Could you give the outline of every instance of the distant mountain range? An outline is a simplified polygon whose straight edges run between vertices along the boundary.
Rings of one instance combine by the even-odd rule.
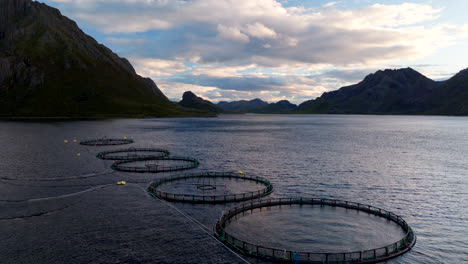
[[[268,103],[260,99],[257,98],[249,101],[245,100],[228,102],[224,101],[219,102],[217,105],[226,111],[239,112],[247,112],[252,111],[256,109],[264,107],[268,105]]]
[[[354,85],[344,87],[334,91],[324,93],[318,98],[304,102],[297,106],[287,101],[281,101],[269,104],[259,99],[228,102],[223,101],[216,104],[226,112],[251,113],[280,113],[313,114],[405,114],[468,115],[468,69],[461,71],[449,80],[439,82],[431,80],[420,73],[410,68],[403,69],[378,71],[365,77],[364,80]]]
[[[61,15],[59,11],[44,4],[30,0],[0,0],[0,116],[43,117],[72,117],[175,116],[204,114],[197,111],[188,111],[169,101],[152,80],[138,75],[128,61],[120,57],[81,31],[75,22]]]
[[[280,113],[293,111],[298,106],[290,103],[289,101],[283,100],[276,103],[268,103],[257,98],[249,101],[245,100],[229,102],[222,101],[217,104],[222,109],[227,112],[252,113]]]
[[[268,103],[259,99],[255,99],[248,101],[245,100],[229,102],[222,101],[216,104],[197,96],[191,91],[188,91],[183,94],[183,98],[178,104],[183,107],[188,108],[196,109],[210,112],[215,114],[224,113],[228,113],[232,114],[239,113],[288,113],[295,110],[297,107],[297,105],[289,103],[291,102],[284,100],[275,103]]]

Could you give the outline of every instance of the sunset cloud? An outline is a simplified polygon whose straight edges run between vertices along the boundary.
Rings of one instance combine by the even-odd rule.
[[[330,1],[317,6],[309,6],[307,1],[297,5],[288,5],[285,1],[264,0],[67,0],[48,0],[47,3],[56,3],[66,15],[78,20],[79,24],[92,28],[109,44],[121,48],[140,74],[164,81],[165,85],[196,85],[220,90],[220,98],[225,96],[227,91],[238,91],[238,97],[249,89],[253,92],[269,92],[279,98],[290,96],[302,100],[326,90],[337,89],[340,85],[358,81],[365,76],[365,72],[403,61],[417,61],[425,58],[444,48],[459,44],[468,37],[468,27],[464,24],[438,21],[447,9],[427,3],[408,3],[397,1],[390,5],[373,1],[366,5],[349,5],[345,1],[335,2]],[[326,73],[351,72],[356,69],[355,75],[335,74],[333,81],[326,77]],[[128,49],[129,45],[138,48]]]

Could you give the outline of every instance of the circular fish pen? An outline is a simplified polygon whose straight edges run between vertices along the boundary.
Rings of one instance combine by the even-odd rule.
[[[124,139],[115,139],[103,137],[104,138],[98,139],[89,140],[81,141],[80,143],[81,145],[90,146],[105,146],[122,145],[134,143],[134,141],[130,139],[122,138]]]
[[[193,158],[187,157],[170,156],[168,157],[156,158],[140,160],[129,160],[117,161],[110,167],[113,169],[119,171],[141,173],[152,173],[167,172],[185,170],[192,169],[198,167],[200,164],[198,160]]]
[[[331,264],[346,263],[375,263],[385,261],[403,254],[410,250],[416,242],[416,236],[411,228],[400,216],[388,211],[368,205],[340,200],[313,198],[282,198],[280,199],[256,200],[238,206],[231,209],[222,216],[216,225],[215,236],[224,243],[230,247],[244,254],[273,261],[288,263],[327,263]],[[234,221],[250,215],[254,215],[259,212],[271,212],[274,208],[292,206],[297,206],[300,208],[311,205],[320,208],[328,207],[332,209],[340,209],[346,211],[353,211],[362,216],[363,212],[370,216],[382,218],[387,222],[395,225],[399,228],[402,234],[397,241],[392,243],[384,242],[385,246],[364,250],[356,250],[336,252],[306,251],[265,246],[264,244],[248,241],[240,235],[233,236],[233,232],[229,231],[229,225]],[[266,230],[262,227],[260,230],[263,235],[268,235]],[[341,224],[346,228],[346,223]],[[310,243],[311,239],[306,242]]]
[[[148,189],[150,193],[164,200],[191,203],[224,203],[244,201],[261,197],[268,195],[273,191],[273,187],[269,180],[261,177],[244,175],[246,174],[224,172],[207,172],[203,173],[187,174],[167,177],[159,179],[152,183]]]
[[[165,157],[169,156],[170,152],[168,150],[156,148],[129,148],[127,149],[111,150],[98,153],[96,157],[100,159],[107,160],[137,160],[152,159],[156,159]]]

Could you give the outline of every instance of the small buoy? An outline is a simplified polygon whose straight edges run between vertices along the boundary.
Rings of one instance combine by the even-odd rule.
[[[78,153],[77,152],[77,156],[80,156],[82,154]]]
[[[77,140],[75,139],[73,139],[73,142],[77,142]]]
[[[244,172],[242,171],[238,171],[239,174],[244,174]]]
[[[64,143],[68,143],[69,141],[68,140],[64,140]]]
[[[127,137],[123,137],[123,139],[127,139]]]
[[[126,185],[126,182],[124,181],[121,181],[117,182],[117,185]]]

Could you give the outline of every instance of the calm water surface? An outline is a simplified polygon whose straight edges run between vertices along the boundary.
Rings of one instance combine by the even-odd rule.
[[[172,154],[198,158],[202,165],[196,170],[241,171],[270,179],[276,189],[270,197],[306,196],[341,199],[374,205],[401,215],[413,227],[418,239],[415,250],[387,263],[468,263],[468,118],[452,117],[301,115],[224,115],[217,118],[137,119],[41,123],[33,122],[0,122],[1,161],[0,192],[0,249],[4,263],[81,263],[85,262],[106,263],[241,263],[238,258],[218,244],[173,208],[148,196],[143,191],[152,180],[169,174],[144,174],[118,173],[108,170],[111,162],[95,159],[96,152],[116,147],[84,147],[73,141],[104,137],[131,137],[137,143],[127,146],[168,148]],[[176,208],[211,228],[224,210],[234,205],[195,205],[175,204]],[[291,225],[279,225],[292,232],[311,231],[299,221],[313,216],[306,212],[304,216],[289,222],[280,214],[262,218],[262,224],[276,226],[282,220]],[[126,180],[129,184],[123,187],[115,186],[116,180]],[[388,239],[381,234],[390,233],[381,231],[374,234],[377,239]],[[251,263],[264,263],[249,258]],[[369,240],[360,241],[364,247]],[[328,217],[333,218],[333,213],[328,212]]]
[[[304,205],[293,205],[291,206],[275,206],[247,212],[234,218],[227,224],[226,231],[244,241],[250,241],[256,244],[281,249],[290,249],[303,252],[317,252],[330,253],[353,252],[387,246],[393,242],[399,241],[405,234],[402,228],[393,222],[371,214],[338,207],[327,207]]]

